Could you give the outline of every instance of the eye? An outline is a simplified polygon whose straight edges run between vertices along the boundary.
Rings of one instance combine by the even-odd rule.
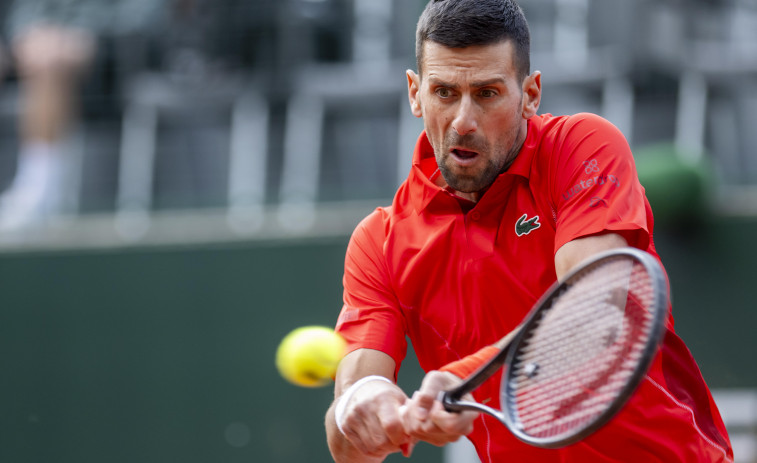
[[[452,91],[448,88],[444,87],[440,87],[435,90],[435,93],[441,98],[448,98],[452,96]]]
[[[496,96],[497,94],[495,90],[491,89],[484,89],[479,92],[481,97],[486,98],[491,98]]]

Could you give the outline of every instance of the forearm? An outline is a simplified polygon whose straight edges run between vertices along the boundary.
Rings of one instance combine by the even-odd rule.
[[[626,240],[619,234],[610,232],[597,235],[593,235],[575,239],[567,243],[557,250],[555,257],[555,269],[558,280],[561,280],[573,268],[584,260],[598,253],[612,249],[627,246]]]

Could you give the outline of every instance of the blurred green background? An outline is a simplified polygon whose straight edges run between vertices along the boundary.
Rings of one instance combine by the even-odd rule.
[[[5,293],[0,325],[0,462],[159,462],[172,461],[219,462],[305,462],[329,461],[322,421],[333,394],[331,387],[304,389],[289,384],[279,377],[273,362],[278,341],[294,327],[310,324],[333,325],[340,308],[342,264],[346,238],[310,242],[222,244],[188,248],[136,249],[95,252],[43,252],[0,256],[0,279]],[[410,363],[401,380],[411,388],[419,384],[418,368]],[[430,461],[439,461],[439,450],[418,448],[418,456],[435,455]]]
[[[324,239],[222,243],[188,247],[139,247],[94,251],[45,251],[0,254],[3,300],[0,321],[0,461],[7,462],[211,462],[330,462],[321,419],[332,398],[332,388],[304,389],[287,384],[275,371],[274,354],[278,341],[294,327],[310,324],[332,325],[340,308],[343,257],[347,236]],[[757,317],[746,289],[753,285],[753,267],[757,254],[751,243],[757,232],[757,221],[714,217],[688,228],[660,230],[656,235],[658,248],[670,273],[678,331],[691,348],[712,388],[757,386],[757,370],[752,367],[757,340],[753,335]],[[412,352],[401,373],[400,384],[410,393],[422,378]],[[421,444],[413,461],[441,462],[441,450]]]

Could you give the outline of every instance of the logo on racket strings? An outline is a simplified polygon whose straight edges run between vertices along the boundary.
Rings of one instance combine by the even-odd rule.
[[[529,234],[532,231],[540,227],[541,225],[538,220],[539,220],[539,216],[537,215],[532,218],[528,219],[527,214],[523,214],[516,223],[515,228],[516,233],[518,237]]]

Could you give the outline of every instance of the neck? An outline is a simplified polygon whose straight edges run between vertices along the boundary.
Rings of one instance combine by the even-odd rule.
[[[481,197],[487,189],[480,190],[475,192],[462,192],[451,189],[450,190],[452,193],[459,197],[475,203],[477,203]]]

